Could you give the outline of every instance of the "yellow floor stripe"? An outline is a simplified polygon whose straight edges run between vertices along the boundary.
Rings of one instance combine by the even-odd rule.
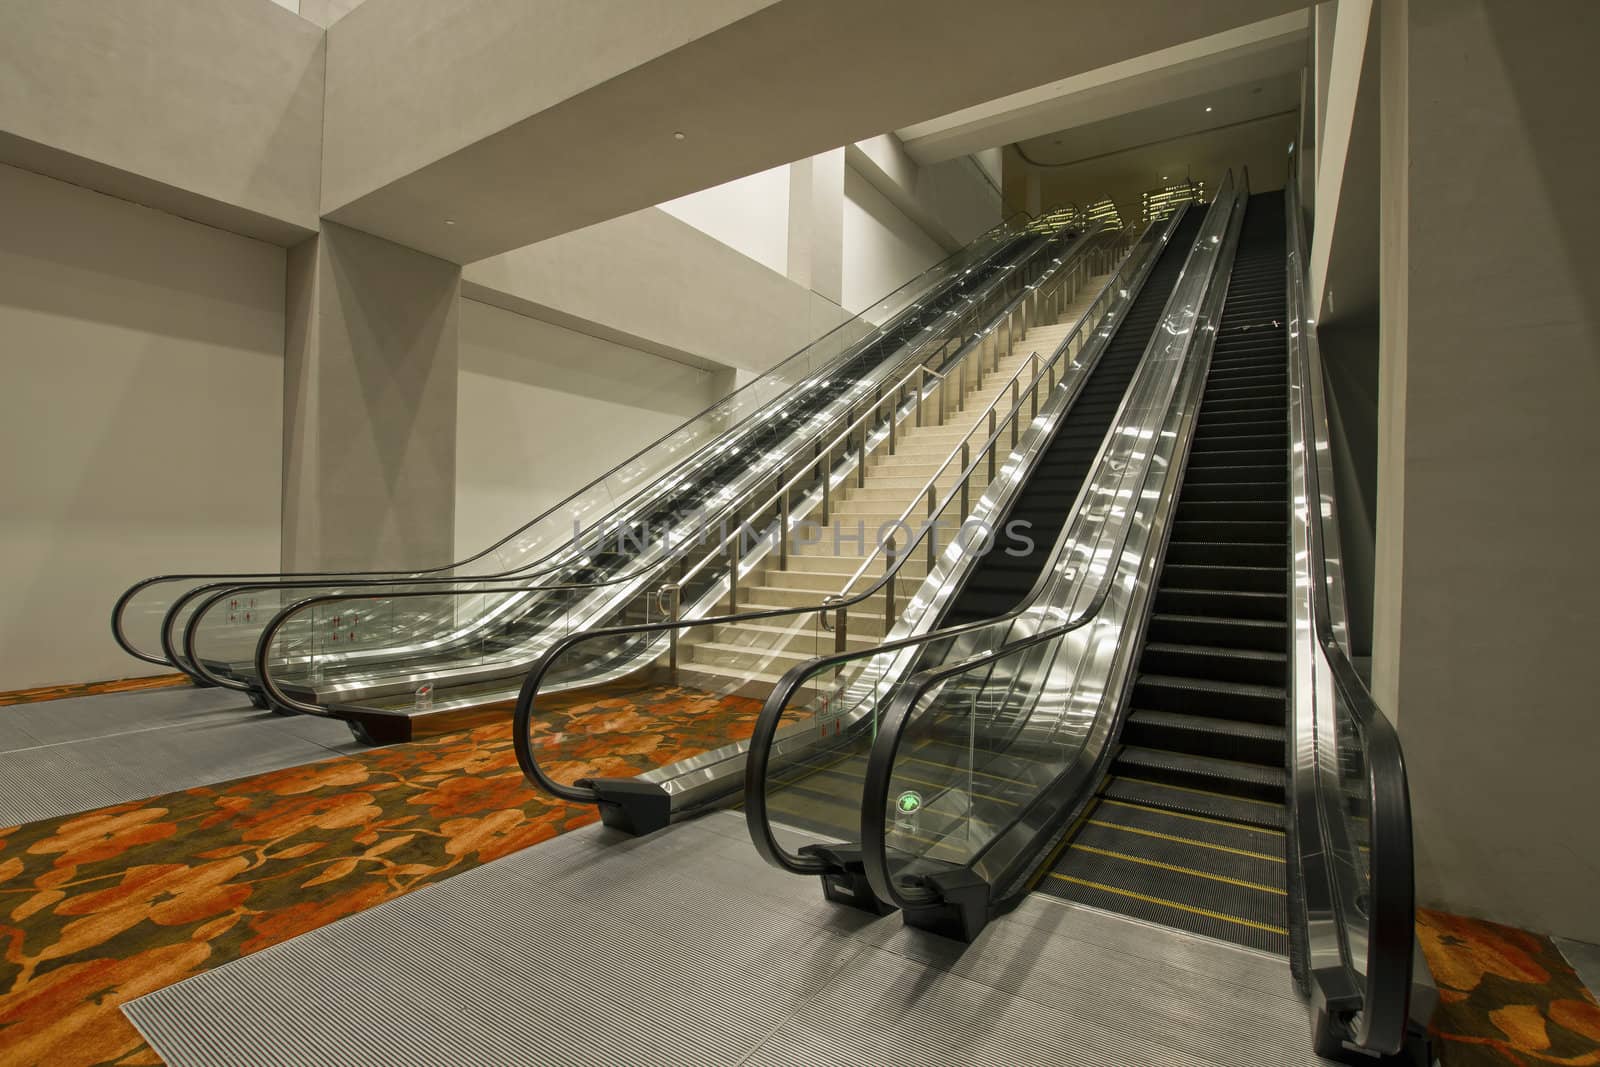
[[[1069,848],[1091,853],[1218,882],[1281,896],[1287,895],[1285,890],[1220,875],[1213,874],[1163,862],[1075,843]]]
[[[1286,862],[1284,857],[1260,853],[1167,834],[1159,832],[1101,820],[1089,819],[1090,824],[1122,832],[1132,833],[1159,839],[1267,861],[1282,863]]]
[[[1283,838],[1285,835],[1284,831],[1266,828],[1183,812],[1178,812],[1137,803],[1109,798],[1101,798],[1101,803],[1109,805],[1154,813],[1166,816],[1190,820]]]
[[[1286,929],[1184,904],[1115,887],[1104,885],[1080,878],[1052,872],[1052,877],[1074,884],[1138,900],[1251,928],[1286,936]]]
[[[1114,780],[1139,784],[1143,784],[1208,796],[1239,801],[1244,803],[1255,804],[1281,810],[1283,805],[1279,803],[1194,788],[1175,785],[1168,783],[1118,776]]]

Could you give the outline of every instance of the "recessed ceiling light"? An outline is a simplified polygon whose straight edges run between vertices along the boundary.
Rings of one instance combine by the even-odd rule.
[[[682,131],[675,131],[673,135],[674,139],[678,141],[685,141],[687,135]]]
[[[1205,109],[1206,112],[1209,113],[1213,111],[1213,107],[1208,105]]]
[[[450,226],[455,226],[455,220],[451,219],[445,219],[445,225]]]

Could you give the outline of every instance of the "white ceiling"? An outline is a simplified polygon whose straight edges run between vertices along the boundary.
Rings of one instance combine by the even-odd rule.
[[[1001,145],[1042,140],[1041,151],[1058,139],[1072,145],[1071,159],[1082,159],[1291,109],[1298,105],[1298,76],[1308,53],[1308,14],[1303,8],[1125,60],[896,130],[911,157],[925,164]]]
[[[1300,78],[1297,71],[1277,75],[1171,101],[1113,118],[1056,131],[1017,143],[1022,156],[1034,164],[1044,166],[1068,165],[1206,132],[1223,131],[1246,122],[1295,111],[1299,106]]]

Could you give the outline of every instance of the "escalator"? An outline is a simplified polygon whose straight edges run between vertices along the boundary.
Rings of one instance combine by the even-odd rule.
[[[1053,895],[1284,955],[1289,951],[1285,836],[1289,554],[1288,409],[1284,210],[1281,193],[1253,195],[1245,216],[1175,516],[1116,754],[1095,802],[1039,889]]]
[[[1248,195],[1225,181],[1212,208],[1227,218],[1196,326],[1162,396],[1108,435],[1090,484],[1107,504],[1098,524],[1077,515],[1055,550],[1052,567],[1082,580],[1040,587],[1008,628],[969,629],[956,641],[929,634],[922,670],[886,698],[863,771],[856,835],[809,867],[773,848],[771,829],[747,817],[756,847],[782,867],[821,875],[830,900],[902,913],[908,924],[967,940],[1035,893],[1283,956],[1307,1001],[1315,1052],[1354,1061],[1403,1053],[1426,1063],[1427,1022],[1436,998],[1415,943],[1413,861],[1408,786],[1397,733],[1358,675],[1347,651],[1320,351],[1306,311],[1304,239],[1292,174],[1285,194]]]
[[[1096,455],[1147,348],[1203,221],[1199,210],[1186,213],[1127,314],[1118,326],[1096,369],[1073,407],[1071,422],[1062,425],[1029,470],[1024,485],[1001,521],[1006,528],[1023,522],[1033,547],[1025,553],[990,552],[974,567],[940,621],[940,625],[956,625],[1003,615],[1023,600],[1043,570]]]
[[[1086,482],[1119,413],[1130,403],[1130,386],[1154,353],[1165,353],[1173,324],[1183,322],[1179,280],[1190,271],[1208,216],[1200,210],[1186,210],[1176,220],[1130,302],[1108,329],[1097,361],[1071,407],[1071,417],[1054,423],[1027,463],[1017,463],[1017,484],[1004,509],[986,517],[992,529],[1024,532],[1031,545],[1026,551],[1008,544],[951,561],[948,574],[935,573],[927,585],[950,589],[933,633],[951,635],[933,640],[923,635],[822,659],[791,672],[767,700],[751,746],[751,764],[746,781],[746,802],[757,846],[778,866],[822,875],[829,893],[847,902],[868,900],[854,843],[859,837],[859,800],[876,727],[902,679],[953,651],[991,639],[987,621],[1017,609],[1037,586],[1055,580],[1048,570],[1064,528],[1085,506]],[[933,731],[918,737],[920,773],[904,773],[906,803],[919,803],[923,793],[936,791],[939,773],[962,766],[965,737],[950,738]],[[849,728],[805,746],[791,741],[785,754],[778,724],[809,712],[816,719],[828,714],[822,703],[848,706]],[[998,804],[1020,784],[1003,770],[988,775],[985,795]]]
[[[512,698],[537,653],[568,633],[612,621],[644,621],[652,617],[650,576],[666,573],[685,612],[698,611],[726,580],[726,568],[700,568],[684,579],[662,569],[673,562],[673,549],[719,523],[745,522],[764,489],[798,468],[824,497],[838,462],[849,462],[823,432],[854,417],[852,438],[859,443],[920,404],[925,391],[944,403],[945,390],[931,384],[967,343],[990,327],[990,309],[1072,258],[1081,244],[1075,229],[1027,233],[1003,242],[998,252],[912,305],[893,325],[794,389],[734,431],[699,447],[693,459],[556,556],[552,568],[528,578],[339,586],[293,584],[243,588],[219,585],[196,605],[184,628],[193,663],[212,681],[266,690],[274,705],[309,712],[329,709],[352,722],[364,740],[403,740],[420,720]],[[222,619],[234,599],[256,593],[294,598],[264,625],[230,631]],[[280,668],[275,684],[264,678],[273,665]]]
[[[1026,229],[1010,219],[884,299],[633,456],[501,541],[454,564],[407,573],[375,572],[284,574],[181,574],[158,576],[137,583],[120,597],[112,612],[112,635],[129,654],[149,662],[177,667],[208,683],[183,656],[182,632],[200,600],[239,609],[221,620],[237,629],[247,611],[257,633],[266,617],[297,597],[296,591],[351,585],[535,575],[579,561],[570,544],[574,517],[590,524],[602,514],[629,504],[650,483],[691,468],[696,453],[731,432],[756,433],[768,444],[791,418],[769,419],[790,398],[798,398],[812,411],[857,385],[860,373],[951,328],[964,299],[1000,272],[1065,234]]]

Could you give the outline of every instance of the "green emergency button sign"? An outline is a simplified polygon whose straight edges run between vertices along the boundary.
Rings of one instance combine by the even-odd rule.
[[[908,815],[917,812],[922,805],[922,798],[919,792],[908,790],[899,795],[896,802],[897,810],[902,814]]]

